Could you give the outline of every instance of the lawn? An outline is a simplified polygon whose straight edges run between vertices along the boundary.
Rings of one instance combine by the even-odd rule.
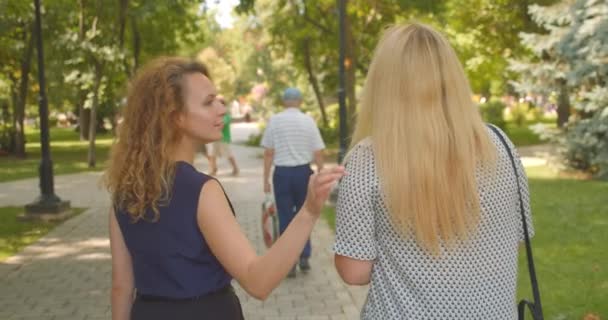
[[[0,221],[3,221],[0,225],[0,262],[20,251],[24,247],[34,242],[45,235],[57,225],[62,222],[23,221],[18,220],[17,216],[25,211],[23,207],[0,207]],[[86,209],[82,208],[72,208],[73,216],[81,213]]]
[[[535,145],[539,144],[546,143],[546,141],[541,140],[539,136],[530,129],[529,126],[535,123],[527,123],[521,126],[518,126],[513,123],[508,123],[507,125],[506,132],[509,137],[513,143],[517,146],[524,146]],[[556,128],[556,123],[544,123],[545,127],[552,129]]]
[[[546,319],[580,319],[589,314],[608,317],[608,182],[577,180],[558,178],[556,174],[544,167],[532,167],[527,169],[530,184],[533,218],[537,232],[532,241],[544,310]],[[519,295],[531,299],[531,293],[524,252],[521,251],[520,262]],[[331,227],[335,225],[334,209],[326,208],[323,214]]]
[[[74,129],[62,128],[53,128],[51,131],[51,156],[54,166],[54,174],[63,174],[94,170],[102,170],[109,154],[109,150],[112,143],[112,136],[108,134],[102,134],[97,137],[96,142],[97,167],[93,169],[88,168],[87,160],[88,146],[89,141],[80,141],[78,133]],[[35,130],[28,130],[26,137],[26,145],[27,159],[19,159],[9,156],[4,156],[0,157],[0,182],[29,178],[38,176],[38,167],[40,163],[40,142],[39,131]]]

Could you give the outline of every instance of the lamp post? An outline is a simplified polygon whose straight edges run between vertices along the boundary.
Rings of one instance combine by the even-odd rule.
[[[34,0],[35,10],[35,25],[34,31],[36,38],[39,88],[39,107],[40,127],[41,159],[39,170],[40,185],[41,195],[33,202],[25,206],[25,218],[31,218],[52,219],[59,219],[68,214],[70,203],[67,201],[62,201],[54,192],[53,167],[50,153],[48,109],[45,87],[44,60],[40,11],[40,0]]]
[[[338,163],[341,165],[344,159],[347,147],[347,136],[348,132],[347,125],[346,97],[345,80],[345,55],[346,37],[345,28],[346,0],[337,0],[339,27],[339,62],[338,60],[339,68],[338,73],[339,85],[338,91],[339,113],[339,142]],[[332,190],[329,197],[329,204],[336,205],[339,189],[339,185],[336,185]]]
[[[338,163],[342,163],[346,152],[347,144],[347,136],[348,132],[347,127],[346,97],[345,80],[345,51],[346,41],[345,26],[346,4],[346,0],[337,0],[338,4],[339,32],[339,84],[338,92],[339,110],[339,144]]]

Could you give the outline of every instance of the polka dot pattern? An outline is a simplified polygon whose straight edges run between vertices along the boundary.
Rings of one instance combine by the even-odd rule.
[[[449,246],[441,243],[440,256],[431,256],[416,241],[411,229],[401,236],[391,225],[388,211],[379,188],[380,184],[376,169],[371,140],[367,139],[356,146],[347,158],[347,175],[341,180],[337,204],[335,253],[360,260],[375,260],[367,300],[361,312],[361,319],[516,319],[516,289],[518,244],[524,240],[516,178],[507,152],[497,136],[488,128],[488,132],[499,152],[495,176],[483,176],[481,168],[476,171],[481,209],[480,225],[468,240],[457,241]],[[531,218],[527,178],[514,146],[507,140],[517,162],[525,214],[531,237],[534,233]]]

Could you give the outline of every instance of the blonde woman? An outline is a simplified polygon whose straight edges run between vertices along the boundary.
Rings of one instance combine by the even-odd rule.
[[[238,225],[233,209],[219,182],[213,178],[198,171],[193,165],[195,155],[202,145],[221,139],[225,106],[218,101],[216,88],[211,81],[207,69],[201,64],[179,58],[162,58],[152,62],[139,71],[129,88],[128,103],[123,112],[124,120],[121,125],[117,141],[113,147],[110,165],[105,177],[106,185],[112,195],[113,205],[109,220],[112,261],[112,320],[197,319],[243,319],[240,303],[231,286],[233,277],[246,292],[259,299],[265,299],[287,274],[297,260],[309,237],[333,182],[340,178],[345,171],[340,167],[311,176],[306,201],[286,231],[264,255],[258,256]]]
[[[523,238],[516,179],[507,152],[496,135],[485,125],[471,99],[471,90],[455,53],[444,37],[430,27],[420,24],[411,24],[388,28],[377,47],[366,80],[359,114],[346,167],[349,174],[343,178],[339,191],[336,223],[335,264],[338,272],[346,283],[353,285],[370,284],[367,299],[361,313],[361,319],[515,319],[517,315],[515,298],[518,244]],[[526,217],[530,219],[529,193],[523,167],[517,160]]]

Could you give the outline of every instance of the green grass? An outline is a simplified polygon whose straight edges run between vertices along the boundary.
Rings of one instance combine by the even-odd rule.
[[[326,222],[327,222],[331,229],[335,231],[335,209],[332,207],[327,206],[323,208],[322,215]]]
[[[545,167],[531,167],[526,169],[529,177],[534,224],[536,229],[536,234],[532,241],[537,272],[546,319],[580,319],[590,313],[608,318],[608,182],[578,180],[559,178],[556,173]],[[519,280],[519,297],[532,298],[524,252],[522,248],[520,259]],[[335,214],[333,208],[326,208],[322,214],[331,227],[335,229]]]
[[[54,166],[54,174],[64,174],[95,170],[102,170],[109,154],[109,150],[112,143],[112,137],[108,134],[99,135],[96,140],[96,151],[97,163],[96,168],[92,169],[88,168],[87,160],[88,146],[88,141],[80,141],[78,133],[72,129],[54,128],[51,131],[51,156]],[[40,163],[40,145],[39,132],[34,130],[27,130],[26,137],[27,142],[26,147],[27,156],[26,159],[20,159],[10,156],[6,156],[0,157],[0,182],[10,181],[34,177],[38,177],[38,167]]]
[[[543,143],[538,135],[529,129],[527,125],[520,127],[510,124],[506,126],[507,128],[506,132],[512,142],[517,146],[524,146],[535,145]]]
[[[0,207],[0,221],[3,221],[0,225],[0,262],[20,251],[24,247],[34,242],[45,235],[61,222],[24,221],[17,220],[17,216],[23,213],[24,207]],[[81,213],[86,210],[83,208],[72,208],[72,215],[76,215]]]
[[[541,140],[539,136],[530,129],[529,126],[535,123],[527,123],[521,126],[518,126],[513,123],[508,123],[507,125],[506,132],[509,137],[516,146],[525,146],[541,144],[546,143],[546,141]],[[556,123],[543,123],[546,127],[554,129],[556,128]]]

